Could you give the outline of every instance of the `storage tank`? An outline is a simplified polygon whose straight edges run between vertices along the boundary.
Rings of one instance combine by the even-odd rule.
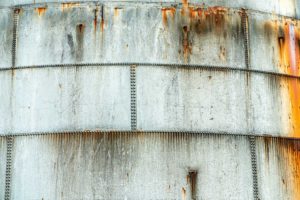
[[[201,199],[206,200],[227,199],[300,199],[300,68],[299,50],[300,46],[299,0],[267,0],[263,1],[225,0],[190,1],[168,0],[90,1],[0,0],[0,100],[0,199],[8,199]]]

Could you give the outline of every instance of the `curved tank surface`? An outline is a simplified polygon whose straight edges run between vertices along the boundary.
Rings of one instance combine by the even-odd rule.
[[[300,2],[296,0],[268,0],[264,1],[228,0],[189,1],[185,0],[96,1],[0,0],[0,100],[0,199],[183,199],[227,200],[246,199],[263,200],[300,199],[300,27],[299,14]]]

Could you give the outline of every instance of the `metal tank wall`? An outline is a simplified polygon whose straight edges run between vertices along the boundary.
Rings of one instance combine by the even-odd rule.
[[[207,1],[93,1],[1,0],[0,5],[0,118],[0,199],[225,199],[300,199],[300,81],[300,64],[299,49],[300,26],[298,19],[300,3],[296,0],[238,1],[213,0]]]

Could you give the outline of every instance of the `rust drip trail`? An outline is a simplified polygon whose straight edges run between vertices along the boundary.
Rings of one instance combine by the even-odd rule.
[[[188,26],[183,26],[183,38],[182,42],[183,50],[184,62],[187,63],[188,63],[189,59],[189,55],[191,54],[192,50],[191,44],[189,40],[189,35],[190,31]]]
[[[192,49],[193,41],[201,39],[201,36],[209,34],[215,34],[219,37],[223,37],[226,39],[227,35],[226,26],[226,22],[227,18],[226,17],[228,9],[223,7],[210,7],[206,8],[200,7],[190,6],[187,0],[183,0],[182,3],[183,7],[181,8],[180,17],[182,33],[180,37],[181,37],[182,50],[178,51],[183,54],[184,63],[188,63],[192,53]],[[226,49],[220,47],[220,54],[219,56],[221,60],[226,61]],[[168,22],[167,14],[166,10],[162,10],[163,22],[166,26]]]
[[[76,40],[77,44],[76,55],[76,61],[82,61],[83,55],[83,43],[84,35],[85,25],[83,24],[78,24],[76,27]]]
[[[94,26],[94,33],[98,32],[97,31],[98,16],[98,9],[97,7],[94,11],[94,18],[93,22]]]
[[[168,25],[169,18],[173,20],[174,20],[176,11],[177,10],[173,7],[165,7],[167,8],[163,8],[161,9],[162,15],[163,25],[166,26]]]
[[[101,19],[100,26],[101,32],[103,32],[105,27],[104,14],[104,8],[105,7],[101,6]]]
[[[191,194],[191,198],[192,200],[196,200],[197,198],[196,192],[197,186],[197,174],[198,174],[196,170],[190,170],[187,176],[187,181],[190,186]]]
[[[37,15],[41,16],[45,13],[47,8],[45,7],[37,7],[39,8],[35,8],[35,11],[39,14]]]

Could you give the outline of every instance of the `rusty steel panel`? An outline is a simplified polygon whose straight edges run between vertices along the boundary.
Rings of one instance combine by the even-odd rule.
[[[4,199],[5,189],[5,181],[6,165],[6,138],[2,137],[0,137],[0,199]]]
[[[246,113],[247,107],[247,95],[245,75],[244,73],[225,71],[215,71],[183,68],[173,69],[169,67],[137,67],[137,103],[138,129],[145,130],[175,130],[198,131],[228,132],[239,134],[247,134],[247,117]]]
[[[83,67],[61,68],[50,68],[28,69],[4,72],[0,73],[3,77],[0,81],[5,83],[0,85],[1,88],[0,93],[3,97],[6,93],[11,98],[4,98],[7,103],[0,104],[0,110],[5,110],[6,112],[0,113],[2,119],[9,119],[4,121],[0,120],[1,134],[14,133],[51,132],[56,131],[93,130],[100,129],[105,130],[116,129],[121,130],[126,129],[130,129],[130,92],[129,67],[94,67],[92,66],[87,68]]]
[[[295,17],[299,12],[299,8],[300,6],[298,0],[266,0],[262,1],[234,0],[211,0],[207,1],[191,0],[159,0],[161,1],[153,0],[127,0],[125,1],[135,3],[140,2],[141,4],[148,3],[165,3],[170,4],[174,3],[185,4],[189,3],[190,4],[195,4],[202,7],[211,6],[219,6],[239,8],[244,8],[257,10],[266,12],[273,13],[290,16]],[[54,2],[62,2],[67,5],[73,2],[77,3],[90,2],[90,0],[54,0],[56,1],[50,0],[1,0],[0,6],[9,6],[23,4],[47,3]],[[124,0],[115,0],[113,1],[109,0],[105,0],[101,2],[125,2]]]
[[[300,140],[295,140],[272,138],[264,137],[266,138],[257,138],[257,152],[258,174],[258,183],[260,194],[260,199],[265,200],[282,200],[280,199],[291,200],[300,199],[300,156]]]
[[[252,188],[250,149],[247,137],[210,136],[169,133],[169,134],[151,133],[147,134],[141,133],[108,133],[104,134],[88,133],[84,134],[71,134],[23,137],[15,137],[14,152],[12,164],[12,175],[11,193],[12,199],[189,199],[193,198],[198,199],[253,199]]]
[[[11,67],[12,65],[12,53],[13,33],[12,35],[13,27],[13,11],[10,9],[6,9],[0,8],[0,55],[1,56],[0,63],[0,69],[3,68]]]
[[[85,5],[81,4],[69,7],[51,5],[42,7],[26,7],[21,9],[19,19],[16,61],[18,66],[71,63],[102,62],[137,62],[160,63],[187,63],[222,66],[245,68],[244,55],[244,38],[241,23],[241,16],[238,10],[215,7],[205,9],[192,6],[184,6],[180,8],[160,6],[156,4],[147,4],[143,5],[126,3],[111,4],[99,5],[89,4]]]
[[[292,137],[300,138],[300,105],[299,98],[300,84],[299,79],[293,79],[284,77],[260,75],[251,75],[251,97],[248,98],[251,99],[252,113],[251,119],[253,124],[253,128],[252,132],[257,134],[277,136]]]
[[[300,25],[297,20],[293,20],[288,18],[280,17],[273,15],[261,14],[253,13],[249,15],[250,46],[250,55],[251,61],[250,61],[252,69],[266,70],[276,72],[283,73],[296,76],[300,76],[300,72],[299,43]]]

